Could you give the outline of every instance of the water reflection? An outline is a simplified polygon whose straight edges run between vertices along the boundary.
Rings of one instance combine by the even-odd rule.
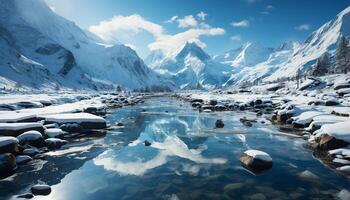
[[[147,171],[165,164],[169,157],[175,156],[193,161],[197,163],[220,164],[224,164],[227,160],[223,158],[207,158],[201,155],[201,154],[204,149],[189,149],[188,147],[179,137],[183,136],[183,137],[187,136],[187,132],[194,126],[198,129],[199,123],[191,124],[188,123],[194,121],[185,121],[175,117],[170,117],[169,119],[165,118],[154,121],[148,125],[146,127],[140,134],[139,138],[126,147],[118,151],[112,150],[108,150],[101,155],[94,159],[94,164],[103,166],[107,170],[115,171],[123,175],[142,175],[147,172]],[[143,143],[145,140],[149,141],[153,144],[149,147],[146,147]]]

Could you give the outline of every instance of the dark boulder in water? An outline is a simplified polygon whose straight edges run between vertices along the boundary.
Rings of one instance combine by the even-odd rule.
[[[224,124],[222,120],[221,119],[217,119],[219,120],[216,120],[215,124],[215,128],[223,128],[224,126]]]

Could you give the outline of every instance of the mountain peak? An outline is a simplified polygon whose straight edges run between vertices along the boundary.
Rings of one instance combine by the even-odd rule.
[[[175,58],[176,60],[181,59],[181,60],[185,59],[188,55],[195,57],[196,57],[200,60],[203,61],[211,59],[209,55],[197,44],[194,42],[186,42],[186,43],[179,53],[177,54]]]

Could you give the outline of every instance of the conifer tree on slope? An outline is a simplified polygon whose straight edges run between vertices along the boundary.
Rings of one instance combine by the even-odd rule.
[[[335,72],[338,73],[346,73],[348,72],[350,67],[349,63],[350,59],[350,51],[348,46],[349,44],[349,42],[343,35],[340,39],[339,43],[338,41],[338,46],[336,50],[335,57]]]

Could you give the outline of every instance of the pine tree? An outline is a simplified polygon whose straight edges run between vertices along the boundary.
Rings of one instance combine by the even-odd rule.
[[[321,57],[317,59],[316,63],[313,67],[310,72],[310,75],[315,76],[322,76],[328,73],[329,72],[330,64],[328,54],[326,51]]]
[[[339,43],[338,41],[338,46],[336,50],[335,57],[335,72],[338,73],[347,73],[348,70],[349,72],[350,51],[348,46],[349,44],[349,42],[343,35],[340,39]]]
[[[301,75],[301,71],[299,67],[296,74],[297,86],[297,90],[299,88],[300,84],[300,80],[302,73]]]

